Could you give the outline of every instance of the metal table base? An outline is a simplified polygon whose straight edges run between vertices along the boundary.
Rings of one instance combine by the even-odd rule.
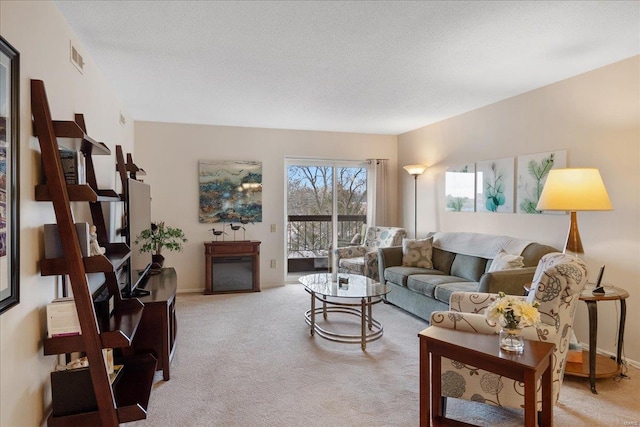
[[[366,350],[366,344],[380,338],[383,334],[383,328],[380,322],[379,322],[372,317],[372,306],[382,301],[382,298],[376,297],[361,298],[360,303],[351,303],[334,300],[328,300],[326,296],[320,297],[308,289],[305,290],[311,294],[311,308],[305,312],[305,318],[306,322],[310,327],[310,336],[317,335],[328,340],[343,343],[356,344],[360,343],[362,350]],[[341,313],[359,316],[361,329],[360,334],[345,334],[327,330],[316,323],[316,315],[322,315],[326,321],[328,313]],[[316,300],[322,303],[322,307],[316,307]]]

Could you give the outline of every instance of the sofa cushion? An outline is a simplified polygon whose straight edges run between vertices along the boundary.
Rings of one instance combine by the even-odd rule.
[[[523,250],[521,254],[523,256],[524,266],[527,267],[537,267],[539,261],[545,254],[553,252],[557,252],[557,249],[550,246],[536,243],[532,243]]]
[[[503,250],[501,250],[490,263],[490,265],[486,272],[491,272],[498,271],[515,269],[524,267],[523,257],[522,256],[510,254]]]
[[[417,274],[408,278],[407,283],[407,288],[414,291],[425,295],[429,297],[434,298],[435,289],[443,284],[463,282],[465,280],[458,277],[445,275]]]
[[[444,274],[451,274],[451,267],[456,255],[455,253],[444,250],[434,247],[432,253],[432,258],[433,268],[438,270],[444,272]]]
[[[485,271],[486,267],[487,259],[468,255],[457,254],[451,266],[451,275],[454,276],[472,281],[479,282],[482,275]]]
[[[393,267],[389,267],[384,270],[384,279],[395,284],[407,287],[407,278],[412,275],[424,274],[437,275],[441,275],[445,274],[437,270],[421,268],[417,267],[410,267],[397,266]]]
[[[433,267],[432,261],[433,237],[425,239],[402,239],[402,245],[403,257],[402,262],[403,266],[412,267],[420,267],[429,269]]]
[[[443,284],[436,288],[434,294],[434,298],[439,301],[449,304],[451,294],[456,291],[471,292],[476,292],[478,289],[478,283],[469,281],[470,282],[458,282]]]

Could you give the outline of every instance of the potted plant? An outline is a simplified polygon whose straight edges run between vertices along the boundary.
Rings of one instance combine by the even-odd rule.
[[[184,243],[188,241],[185,236],[184,232],[180,229],[171,227],[165,225],[164,221],[156,223],[151,223],[150,229],[146,229],[136,236],[135,244],[140,245],[139,250],[140,253],[147,252],[152,252],[152,268],[161,268],[164,262],[164,258],[161,253],[164,248],[170,251],[182,251]]]

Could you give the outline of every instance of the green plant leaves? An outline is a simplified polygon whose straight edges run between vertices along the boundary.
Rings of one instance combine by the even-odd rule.
[[[163,248],[172,251],[182,251],[184,243],[188,241],[182,229],[165,226],[164,221],[156,223],[152,224],[151,228],[144,230],[136,236],[134,244],[139,245],[139,253],[148,252],[152,252],[157,255],[161,254]]]

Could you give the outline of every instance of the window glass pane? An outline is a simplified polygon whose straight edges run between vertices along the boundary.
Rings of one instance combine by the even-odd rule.
[[[366,220],[367,208],[367,172],[365,167],[338,167],[336,172],[337,176],[337,183],[338,237],[339,247],[347,246],[350,244],[360,244],[362,240],[362,226]]]

